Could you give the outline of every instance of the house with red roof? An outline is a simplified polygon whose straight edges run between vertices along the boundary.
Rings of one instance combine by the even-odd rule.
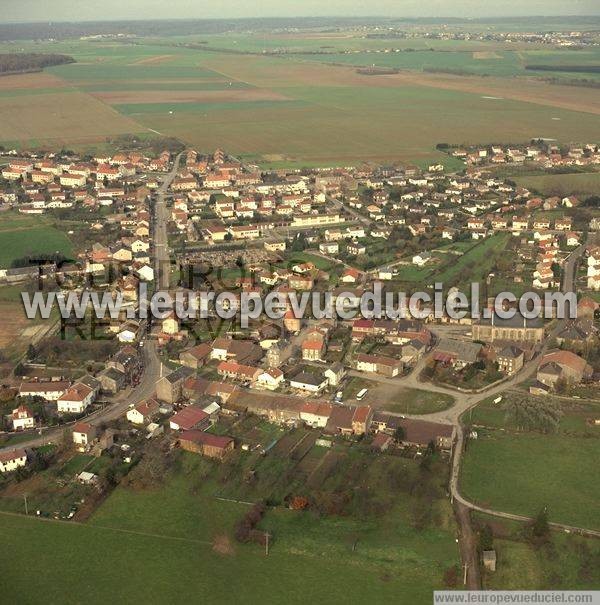
[[[171,429],[175,431],[186,431],[194,429],[204,430],[210,426],[210,415],[202,409],[204,407],[199,404],[193,404],[183,408],[183,409],[170,418],[169,424]]]

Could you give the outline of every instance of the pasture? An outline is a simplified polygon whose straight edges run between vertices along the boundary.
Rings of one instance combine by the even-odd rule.
[[[523,524],[476,513],[472,517],[478,526],[488,525],[492,528],[494,535],[493,545],[497,555],[497,572],[482,572],[483,589],[494,590],[536,590],[578,590],[593,589],[599,582],[600,568],[593,563],[600,553],[600,545],[597,540],[556,532],[551,533],[549,544],[541,548],[529,543],[523,535]]]
[[[129,531],[114,527],[43,521],[33,518],[0,515],[0,523],[5,547],[1,559],[6,569],[3,581],[3,597],[12,602],[35,602],[42,593],[46,602],[70,604],[82,603],[131,602],[142,600],[148,603],[182,602],[188,600],[191,594],[209,604],[238,601],[305,603],[306,599],[317,600],[326,592],[330,603],[362,603],[375,593],[390,600],[404,593],[415,603],[429,603],[432,597],[429,589],[415,589],[415,583],[406,585],[402,576],[378,577],[377,573],[354,573],[354,568],[342,562],[308,554],[292,554],[274,551],[267,557],[254,547],[236,547],[234,554],[220,554],[214,551],[210,541],[199,540],[190,535],[179,538],[162,532],[160,526],[149,527],[146,531]],[[23,583],[22,569],[31,566],[37,570]],[[128,553],[125,559],[115,553]]]
[[[73,252],[73,246],[67,235],[53,227],[45,226],[43,227],[33,227],[28,229],[6,230],[0,230],[0,267],[8,268],[14,260],[31,255],[61,253],[69,259]]]
[[[162,485],[145,490],[119,486],[84,526],[61,526],[18,518],[16,526],[29,523],[28,530],[32,542],[39,531],[42,544],[48,531],[59,553],[54,570],[65,568],[65,584],[80,588],[94,599],[105,596],[101,589],[95,593],[81,585],[82,572],[71,568],[75,560],[69,553],[91,543],[103,565],[103,573],[116,580],[133,575],[140,581],[119,583],[119,590],[146,593],[142,579],[153,586],[149,602],[175,597],[181,584],[208,602],[219,602],[242,587],[239,583],[244,577],[244,593],[249,602],[282,600],[285,593],[292,603],[296,593],[299,601],[327,593],[329,602],[364,602],[370,593],[382,598],[399,594],[416,603],[428,603],[433,589],[441,584],[442,573],[456,562],[458,555],[453,533],[453,519],[445,499],[436,501],[434,514],[437,522],[416,530],[410,520],[418,509],[415,495],[395,499],[392,492],[381,488],[393,473],[402,484],[418,479],[418,466],[414,461],[400,458],[375,457],[354,447],[335,451],[317,447],[289,452],[293,445],[306,438],[307,431],[288,432],[265,457],[257,451],[237,451],[232,459],[221,465],[183,451]],[[248,505],[223,498],[250,500],[275,497],[282,489],[313,490],[317,484],[320,493],[346,489],[349,481],[367,485],[386,501],[392,498],[396,503],[385,515],[360,516],[360,507],[347,516],[320,515],[278,507],[269,510],[259,527],[273,534],[268,558],[260,546],[238,544],[232,537],[234,524],[248,509]],[[245,422],[224,429],[230,435],[233,428],[241,442],[253,443],[256,435],[261,442],[273,439],[260,427]],[[124,539],[131,554],[126,569],[109,553],[117,547],[122,548]],[[44,556],[46,545],[34,548],[21,547],[22,557]],[[227,553],[219,552],[214,546],[218,541],[228,543]],[[257,480],[248,482],[246,473],[255,468]],[[314,485],[307,477],[316,472],[319,477]],[[143,554],[147,548],[158,554],[149,558]],[[91,566],[86,573],[93,576],[98,571]],[[310,586],[302,589],[308,577]]]
[[[532,516],[547,505],[550,520],[592,529],[600,529],[600,517],[595,503],[600,497],[598,483],[591,480],[600,461],[598,450],[600,429],[589,425],[585,419],[598,416],[599,407],[598,403],[560,400],[564,413],[556,433],[522,432],[497,404],[485,400],[467,416],[474,425],[488,428],[478,429],[479,439],[469,441],[464,460],[461,478],[462,493],[468,498],[483,506],[498,510]],[[589,481],[582,481],[582,477],[589,477]]]

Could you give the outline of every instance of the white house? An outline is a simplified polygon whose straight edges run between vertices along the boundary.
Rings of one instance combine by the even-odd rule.
[[[31,429],[35,426],[35,419],[31,411],[26,406],[22,405],[14,409],[13,409],[11,417],[13,429],[15,431]]]
[[[302,407],[300,411],[300,419],[312,428],[324,428],[326,425],[333,409],[333,405],[328,403],[306,402]]]
[[[27,455],[24,449],[9,450],[11,451],[0,452],[0,472],[5,473],[14,471],[26,465],[27,461]]]
[[[392,280],[394,275],[394,271],[391,267],[385,267],[378,270],[378,279],[386,281],[391,280]]]
[[[306,372],[302,372],[290,379],[290,388],[312,393],[317,394],[324,390],[328,383],[328,379],[323,375],[319,375]]]
[[[331,365],[330,367],[325,370],[324,375],[327,379],[329,383],[329,385],[334,387],[339,386],[346,374],[346,371],[342,363],[336,362]]]
[[[418,266],[423,266],[432,259],[431,253],[427,252],[423,252],[419,254],[412,257],[412,263]]]
[[[262,388],[270,390],[275,390],[280,387],[283,382],[284,378],[283,372],[277,368],[269,368],[261,373],[258,377],[256,383],[256,388]]]
[[[84,384],[77,382],[60,396],[57,402],[57,410],[59,413],[80,414],[93,402],[95,394],[93,389]]]
[[[44,382],[24,382],[20,385],[19,392],[19,397],[27,397],[27,396],[44,398],[47,401],[55,401],[59,399],[68,388],[70,383],[67,381],[48,381]]]
[[[96,438],[96,431],[94,427],[88,423],[84,422],[78,422],[73,426],[72,435],[73,444],[77,445],[80,451],[84,451]]]
[[[158,402],[154,399],[150,399],[139,403],[136,406],[129,409],[126,415],[127,420],[135,424],[141,425],[149,422],[158,415],[160,406]]]
[[[148,265],[144,265],[136,271],[137,276],[144,281],[154,281],[154,270]]]

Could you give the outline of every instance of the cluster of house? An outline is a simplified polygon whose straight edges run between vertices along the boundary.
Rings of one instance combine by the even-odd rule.
[[[63,380],[21,382],[17,396],[21,398],[29,397],[43,400],[48,403],[56,403],[56,410],[58,414],[83,414],[88,407],[95,401],[101,390],[100,382],[92,376],[86,376],[75,382]],[[28,409],[26,405],[20,407]]]
[[[258,238],[267,230],[276,225],[289,225],[293,227],[303,227],[341,223],[345,220],[328,205],[325,194],[315,189],[309,177],[292,172],[262,174],[257,167],[244,165],[218,148],[212,156],[200,156],[194,149],[186,151],[186,161],[171,184],[173,203],[170,219],[178,230],[185,233],[192,239],[202,238],[212,244],[229,240],[249,240]],[[208,212],[210,219],[205,219]]]
[[[501,164],[513,164],[534,163],[545,169],[572,166],[592,166],[600,164],[600,149],[598,145],[590,143],[581,146],[575,145],[565,148],[553,143],[548,144],[541,143],[528,145],[507,147],[500,145],[455,149],[451,151],[452,155],[463,160],[469,166],[475,166]]]
[[[99,155],[87,160],[72,156],[63,156],[55,154],[46,154],[40,157],[33,153],[10,158],[1,173],[3,179],[9,183],[0,193],[0,199],[5,203],[16,206],[22,214],[41,214],[52,209],[71,208],[77,205],[91,209],[104,206],[109,207],[135,199],[135,185],[143,182],[148,189],[159,186],[157,179],[150,177],[143,180],[142,173],[167,170],[170,165],[171,159],[169,152],[164,151],[158,158],[150,158],[140,153],[120,153],[113,155]]]
[[[137,426],[145,425],[152,431],[159,414],[169,414],[168,425],[180,446],[186,450],[221,459],[234,448],[236,442],[230,437],[216,434],[210,430],[221,414],[227,415],[251,413],[263,417],[271,422],[288,426],[302,424],[315,429],[321,429],[326,435],[360,436],[370,433],[380,434],[373,443],[373,447],[382,451],[391,443],[391,439],[399,427],[403,428],[402,444],[423,447],[433,441],[441,449],[450,449],[453,427],[434,423],[402,418],[389,413],[377,412],[367,405],[351,405],[333,404],[324,400],[307,400],[302,397],[283,395],[267,395],[245,390],[229,384],[207,380],[197,376],[188,368],[183,366],[157,381],[156,398],[143,401],[129,409],[126,415],[129,421]],[[173,412],[173,405],[177,405],[179,411]]]
[[[143,370],[143,365],[138,351],[135,347],[124,346],[111,357],[107,361],[104,369],[95,376],[87,375],[75,381],[59,379],[51,380],[42,380],[36,379],[21,382],[17,393],[20,399],[31,398],[56,406],[55,411],[61,415],[82,415],[97,399],[101,393],[113,395],[129,385],[137,382]],[[30,429],[35,427],[37,421],[26,402],[14,409],[10,418],[13,430],[17,431]]]
[[[358,346],[368,338],[374,339],[382,343],[369,348],[368,352],[358,349],[354,356],[353,363],[356,370],[367,373],[377,374],[390,378],[396,377],[403,372],[405,367],[413,365],[428,351],[432,342],[432,333],[425,328],[421,322],[413,320],[401,320],[367,319],[355,319],[352,324],[352,340]]]

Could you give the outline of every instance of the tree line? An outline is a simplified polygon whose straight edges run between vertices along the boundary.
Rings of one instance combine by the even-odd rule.
[[[0,55],[0,74],[17,73],[38,71],[46,67],[63,64],[74,63],[75,59],[67,55],[59,54],[27,53],[6,53]]]

